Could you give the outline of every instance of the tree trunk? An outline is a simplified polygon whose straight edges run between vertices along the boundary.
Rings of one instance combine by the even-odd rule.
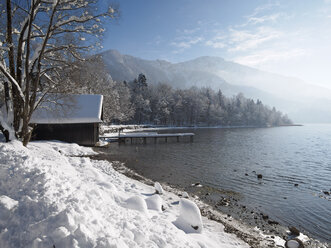
[[[5,103],[6,109],[6,113],[8,114],[9,107],[8,104],[10,101],[10,94],[9,89],[8,82],[5,81],[4,84]],[[0,126],[0,130],[3,134],[5,138],[6,142],[9,142],[10,141],[10,137],[9,130],[5,129],[1,124]]]
[[[9,137],[9,133],[7,129],[6,131],[0,124],[0,130],[3,134],[5,138],[5,141],[8,142],[10,141]]]
[[[7,23],[7,34],[6,32],[7,37],[6,38],[9,45],[8,58],[10,75],[14,78],[15,78],[15,55],[13,43],[12,32],[13,32],[12,27],[12,15],[11,2],[12,1],[8,0],[6,1]],[[17,101],[13,101],[14,119],[14,124],[13,122],[14,130],[18,132],[20,121],[20,113],[21,105],[20,100],[15,100]],[[17,91],[16,87],[12,87],[12,95],[13,99],[20,99],[18,89]]]

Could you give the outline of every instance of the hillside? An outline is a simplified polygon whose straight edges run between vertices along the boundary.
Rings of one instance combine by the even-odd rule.
[[[288,114],[295,122],[327,122],[331,121],[331,114],[328,109],[331,103],[331,91],[327,89],[317,87],[310,85],[299,79],[279,75],[262,71],[232,62],[230,62],[218,57],[200,57],[189,61],[178,63],[172,63],[161,60],[146,60],[127,55],[123,55],[113,49],[100,54],[102,57],[105,65],[112,77],[116,81],[129,81],[135,78],[140,73],[145,74],[150,84],[159,83],[167,83],[177,88],[187,88],[192,86],[205,87],[210,87],[216,90],[221,89],[225,95],[230,96],[242,92],[245,96],[261,100],[268,105],[273,106]]]

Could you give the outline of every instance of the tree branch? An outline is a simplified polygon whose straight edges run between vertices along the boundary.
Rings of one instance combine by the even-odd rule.
[[[24,95],[19,85],[15,79],[10,75],[5,68],[5,66],[4,68],[1,62],[0,64],[0,70],[12,84],[13,85],[15,86],[19,93],[21,98],[22,98],[23,102],[24,100]]]

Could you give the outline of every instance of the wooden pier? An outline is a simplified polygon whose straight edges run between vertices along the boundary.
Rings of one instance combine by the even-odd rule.
[[[120,134],[119,136],[113,136],[107,137],[109,136],[101,136],[98,138],[103,139],[108,139],[114,142],[125,143],[126,143],[126,140],[130,140],[131,145],[132,144],[134,139],[138,139],[142,140],[144,144],[147,144],[147,139],[154,139],[154,143],[157,143],[158,138],[159,139],[163,139],[167,143],[169,138],[176,138],[177,142],[181,141],[180,140],[180,137],[184,138],[185,137],[189,137],[191,142],[193,142],[194,133],[165,133],[161,134],[155,133],[128,133],[124,134]]]

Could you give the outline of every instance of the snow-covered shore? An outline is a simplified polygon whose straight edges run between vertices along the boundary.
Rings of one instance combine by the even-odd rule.
[[[92,149],[81,147],[77,145],[57,142],[31,142],[26,149],[20,142],[15,141],[10,143],[0,143],[0,247],[60,247],[219,247],[250,247],[233,234],[226,233],[222,224],[207,219],[202,216],[202,231],[196,226],[191,226],[200,231],[188,230],[184,225],[188,218],[180,208],[186,206],[194,212],[189,206],[191,202],[184,202],[179,205],[180,199],[176,194],[168,192],[156,197],[154,188],[129,178],[115,171],[110,163],[106,161],[95,161],[85,156],[93,154]],[[164,211],[160,210],[162,204]]]

